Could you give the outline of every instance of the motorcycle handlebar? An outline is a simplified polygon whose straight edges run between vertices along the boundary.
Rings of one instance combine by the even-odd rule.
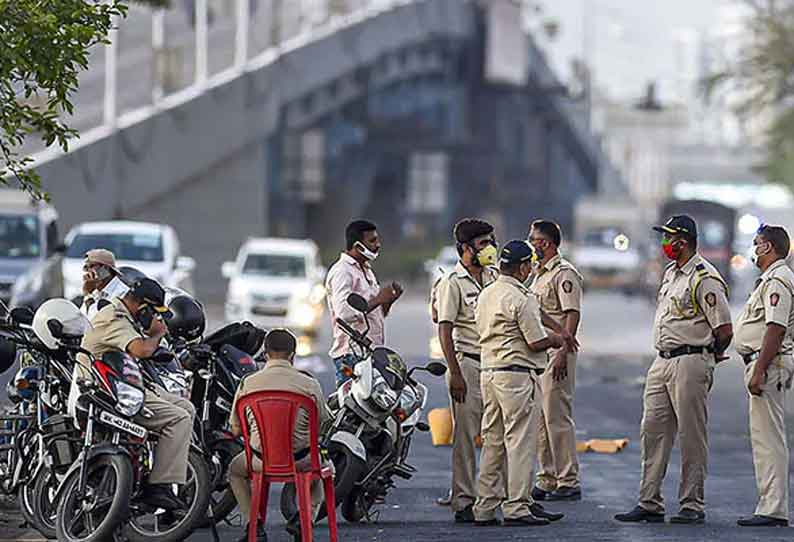
[[[350,326],[349,324],[340,318],[336,318],[336,322],[343,330],[349,337],[362,346],[366,348],[370,347],[372,343],[371,339],[363,335]]]

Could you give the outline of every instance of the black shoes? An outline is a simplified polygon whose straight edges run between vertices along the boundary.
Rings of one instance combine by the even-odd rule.
[[[147,505],[154,508],[161,508],[167,511],[171,511],[184,510],[185,506],[173,493],[170,484],[150,484],[144,488],[141,500]]]
[[[494,518],[495,519],[485,520],[475,520],[474,522],[474,526],[479,527],[484,527],[499,526],[500,524],[499,520]]]
[[[665,518],[664,513],[654,513],[646,510],[637,505],[634,509],[627,513],[614,515],[614,519],[621,522],[632,522],[637,523],[641,522],[654,523],[663,523]]]
[[[678,514],[670,518],[670,523],[679,524],[700,524],[705,522],[705,512],[699,512],[685,508],[680,510]]]
[[[533,516],[537,518],[546,519],[552,522],[558,521],[564,518],[564,514],[560,513],[555,513],[547,511],[544,508],[540,503],[535,503],[530,506],[530,511]]]
[[[737,521],[737,525],[744,527],[788,527],[789,523],[788,520],[784,519],[758,515],[746,518],[742,518]]]
[[[531,495],[534,501],[543,501],[547,500],[547,497],[553,492],[547,491],[542,489],[537,486],[534,486],[531,492]]]
[[[582,497],[581,488],[561,487],[552,492],[547,493],[545,500],[550,501],[579,501]]]
[[[474,506],[470,505],[462,510],[455,512],[454,517],[455,523],[475,523],[475,517],[473,511],[473,507]]]
[[[549,525],[550,523],[549,519],[536,517],[531,514],[517,518],[505,518],[503,524],[506,527],[516,527],[539,526]]]
[[[267,542],[267,536],[263,526],[258,523],[256,533],[256,542]],[[248,542],[248,528],[247,524],[244,533],[236,542]]]

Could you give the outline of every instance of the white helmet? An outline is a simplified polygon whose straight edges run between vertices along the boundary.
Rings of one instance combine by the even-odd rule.
[[[48,323],[54,319],[62,325],[63,334],[75,337],[83,336],[88,331],[92,329],[92,325],[86,316],[71,302],[61,297],[44,302],[35,313],[32,327],[36,335],[47,348],[54,350],[59,349],[60,340],[55,337]]]

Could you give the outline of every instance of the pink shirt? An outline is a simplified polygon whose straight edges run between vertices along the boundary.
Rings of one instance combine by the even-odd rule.
[[[326,280],[327,297],[333,329],[333,343],[328,355],[333,359],[351,353],[350,342],[349,338],[335,322],[337,318],[341,318],[355,329],[362,332],[367,328],[363,316],[357,311],[348,305],[347,298],[351,293],[357,293],[368,301],[375,297],[380,290],[380,286],[370,266],[366,263],[363,268],[354,258],[343,252],[339,259],[329,270]],[[373,346],[383,345],[385,341],[384,324],[385,317],[382,305],[368,314],[370,329],[368,336],[373,341]]]

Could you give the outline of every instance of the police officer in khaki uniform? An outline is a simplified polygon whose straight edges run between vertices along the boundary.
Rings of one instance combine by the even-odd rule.
[[[96,249],[86,252],[83,267],[83,282],[82,291],[83,297],[80,309],[90,320],[114,298],[123,296],[129,289],[119,277],[120,273],[116,268],[115,256],[111,251],[104,249]]]
[[[538,419],[538,444],[537,449],[539,468],[536,486],[533,490],[533,498],[537,500],[581,500],[581,494],[573,410],[577,353],[566,345],[562,348],[549,350],[549,366],[540,379],[542,395]],[[575,337],[580,320],[582,293],[582,277],[571,263],[561,257],[558,250],[561,242],[561,231],[556,223],[538,219],[530,226],[529,239],[539,257],[538,265],[530,289],[537,298],[543,313]]]
[[[443,277],[436,288],[439,341],[448,366],[447,381],[449,388],[454,429],[452,459],[452,505],[455,521],[459,523],[473,523],[475,518],[472,509],[477,497],[476,486],[476,450],[475,439],[480,433],[482,418],[482,400],[480,386],[480,339],[475,320],[475,309],[478,297],[484,288],[496,280],[498,271],[492,267],[496,262],[497,250],[492,226],[487,222],[477,219],[464,219],[456,224],[453,232],[459,257],[454,270]]]
[[[149,358],[155,353],[167,331],[166,325],[159,316],[169,311],[164,305],[165,293],[161,286],[151,279],[143,279],[136,282],[124,297],[114,299],[105,307],[99,311],[92,321],[93,328],[83,336],[82,347],[96,357],[111,351],[122,351],[137,359]],[[150,417],[136,416],[135,422],[159,434],[153,465],[143,497],[148,504],[168,510],[183,508],[184,504],[174,497],[171,485],[186,483],[187,465],[195,410],[189,401],[169,393],[159,387],[152,386],[146,390],[144,408],[152,413]],[[82,357],[76,367],[80,378],[90,378],[87,361]]]
[[[294,368],[293,364],[297,343],[295,336],[287,329],[274,329],[269,332],[265,341],[266,364],[264,368],[246,377],[241,384],[236,393],[230,421],[231,431],[236,436],[242,435],[241,422],[237,416],[236,410],[237,400],[245,395],[261,391],[287,391],[313,397],[318,407],[319,421],[321,426],[332,419],[319,382],[309,374]],[[230,485],[237,500],[242,516],[248,519],[251,499],[251,489],[248,477],[246,454],[243,452],[234,458],[230,466]],[[310,466],[309,447],[309,429],[308,416],[304,411],[300,411],[296,423],[293,438],[293,448],[298,469]],[[256,450],[261,450],[260,441],[252,413],[247,421],[251,430],[252,447]],[[316,506],[323,502],[322,484],[316,480],[312,485],[311,491],[313,504]],[[297,515],[291,519],[287,528],[294,536],[300,533]],[[263,542],[267,540],[263,525],[257,525],[257,541]],[[253,457],[253,470],[261,471],[261,462],[259,458]],[[240,542],[247,542],[247,533],[240,538]]]
[[[654,230],[662,232],[662,248],[665,255],[673,261],[665,270],[658,295],[654,329],[654,340],[658,355],[647,373],[644,395],[644,413],[641,428],[642,477],[639,504],[632,511],[614,516],[620,522],[664,522],[664,508],[661,490],[672,447],[677,433],[681,450],[681,479],[679,489],[680,512],[670,522],[688,524],[704,522],[704,483],[706,478],[708,453],[707,426],[707,401],[716,363],[724,359],[723,354],[733,336],[726,284],[716,269],[697,253],[697,229],[693,218],[678,214]]]
[[[537,381],[547,364],[547,348],[563,346],[564,342],[560,335],[547,333],[542,324],[538,301],[523,285],[531,273],[533,250],[527,242],[515,240],[504,246],[499,261],[499,278],[479,295],[475,316],[481,347],[481,388],[483,407],[481,433],[483,440],[478,488],[478,498],[474,507],[475,526],[497,525],[496,511],[501,507],[505,526],[538,526],[560,519],[564,516],[548,512],[531,497],[532,483],[530,477],[535,461],[536,403],[540,393]],[[504,491],[505,477],[507,481],[507,498]]]
[[[789,456],[785,420],[785,397],[794,373],[794,340],[791,335],[794,330],[794,274],[784,261],[790,251],[790,239],[784,228],[777,226],[761,226],[753,242],[753,258],[762,273],[736,325],[736,349],[745,362],[745,383],[749,391],[749,419],[752,448],[759,499],[754,516],[737,520],[738,525],[750,527],[775,526],[788,526],[789,508]]]

